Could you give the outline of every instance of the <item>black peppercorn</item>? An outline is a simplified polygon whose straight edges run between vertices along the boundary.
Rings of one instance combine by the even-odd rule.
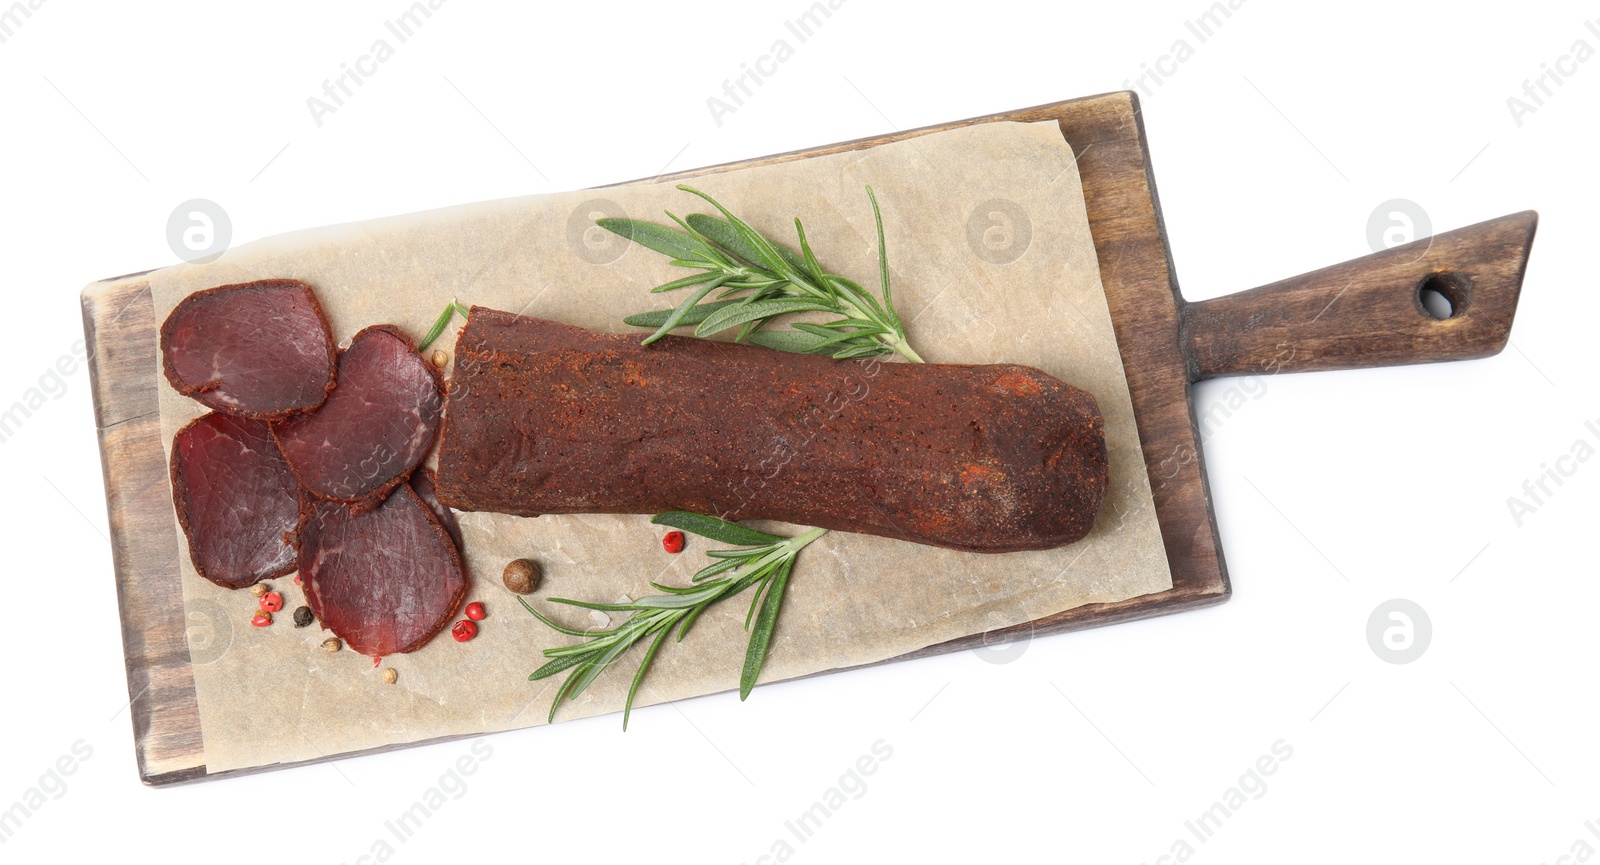
[[[308,606],[300,606],[294,611],[293,616],[294,623],[296,628],[305,627],[311,624],[315,621],[315,616]]]

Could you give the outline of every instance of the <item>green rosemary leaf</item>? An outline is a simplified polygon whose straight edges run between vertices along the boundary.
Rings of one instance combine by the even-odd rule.
[[[750,265],[757,265],[763,258],[739,234],[731,222],[708,213],[690,213],[686,218],[691,227],[703,237]],[[792,269],[805,273],[805,261],[792,249],[779,243],[770,243],[779,258]]]
[[[743,240],[729,222],[716,216],[696,213],[686,217],[687,223],[711,242],[748,263],[754,265],[760,261],[760,257]],[[771,244],[785,264],[795,271],[805,272],[805,261],[787,246],[774,242]]]
[[[768,330],[751,334],[748,341],[753,344],[777,350],[795,353],[812,353],[826,347],[826,340],[816,335],[796,330]]]
[[[753,571],[748,577],[756,579],[756,590],[752,596],[743,627],[748,630],[764,595],[771,587],[771,575],[781,563],[773,562]]]
[[[700,570],[691,577],[691,582],[699,583],[720,573],[736,568],[744,562],[739,557],[720,560]]]
[[[887,345],[879,344],[867,344],[863,345],[852,345],[835,352],[831,357],[841,360],[884,355],[891,353],[895,350]]]
[[[607,604],[582,601],[555,597],[547,599],[551,603],[558,603],[593,610],[609,612],[616,611],[631,611],[637,609],[632,603],[620,604]]]
[[[795,323],[793,327],[824,335],[832,335],[840,329],[847,328],[852,329],[848,332],[860,336],[873,336],[877,334],[887,332],[879,324],[866,319],[852,318],[832,321],[817,325],[813,325],[806,323]]]
[[[712,314],[723,308],[740,303],[735,299],[728,301],[716,301],[702,304],[689,311],[679,322],[679,326],[699,324]],[[676,310],[671,308],[632,315],[624,319],[624,323],[632,326],[657,328],[669,318]]]
[[[627,729],[632,706],[641,683],[653,660],[661,644],[673,628],[669,626],[659,630],[655,638],[651,643],[635,674],[628,692],[625,704],[622,722],[624,733]]]
[[[470,310],[467,308],[453,301],[453,304],[457,313],[465,320],[470,319]]]
[[[518,594],[517,599],[526,610],[546,625],[560,633],[571,636],[586,638],[596,636],[595,632],[580,631],[563,627],[541,614],[526,601],[527,600]]]
[[[681,511],[657,515],[656,523],[693,525],[744,540],[770,538],[770,542],[740,550],[707,551],[732,556],[703,570],[701,576],[714,569],[748,566],[746,573],[721,577],[692,588],[675,588],[654,583],[650,585],[665,594],[648,596],[625,605],[597,604],[560,599],[550,601],[588,608],[631,611],[635,614],[612,631],[595,633],[579,632],[557,626],[519,597],[524,608],[558,632],[584,638],[582,643],[543,649],[547,662],[530,675],[530,680],[547,678],[565,670],[571,670],[554,697],[549,715],[551,722],[562,703],[577,698],[620,657],[646,637],[653,637],[630,684],[624,715],[625,726],[637,690],[666,636],[676,629],[676,640],[681,642],[702,613],[713,604],[755,587],[745,627],[755,625],[741,676],[741,699],[747,697],[758,676],[768,651],[790,573],[799,551],[827,533],[818,527],[789,538],[757,532],[708,516]]]
[[[635,641],[653,631],[660,623],[653,620],[641,623],[636,629],[637,634],[633,639],[617,641],[595,660],[584,668],[582,674],[578,679],[567,699],[575,699],[582,694],[593,681],[618,657],[632,647]],[[630,620],[630,624],[638,620]]]
[[[610,228],[656,245],[676,265],[726,275],[715,302],[736,301],[748,309],[738,312],[721,309],[706,314],[692,308],[691,315],[705,317],[696,323],[696,336],[706,337],[737,326],[736,342],[750,341],[789,351],[828,354],[840,358],[898,353],[911,363],[923,360],[908,343],[903,322],[893,307],[882,213],[873,190],[866,187],[875,222],[882,300],[852,280],[824,270],[800,220],[794,220],[800,253],[769,239],[708,194],[685,184],[678,186],[716,208],[717,214],[691,214],[685,218],[666,212],[680,230],[631,221],[602,221]],[[861,331],[846,340],[821,340],[793,337],[759,340],[754,337],[784,312],[754,304],[783,300],[808,300],[821,305],[811,310],[842,316],[833,326]],[[659,329],[670,313],[630,319]],[[706,284],[704,279],[671,282],[661,290]],[[885,349],[874,348],[869,343],[880,343]],[[692,322],[687,315],[679,324]]]
[[[710,259],[712,254],[707,246],[687,233],[656,224],[627,218],[604,217],[595,222],[598,226],[642,245],[657,252],[677,260]]]
[[[651,520],[651,524],[664,525],[721,542],[741,546],[761,546],[784,542],[785,538],[765,533],[714,517],[687,511],[669,511],[655,515]]]
[[[716,586],[701,586],[695,588],[690,592],[643,597],[633,602],[635,610],[674,610],[692,607],[711,599],[718,593]]]
[[[772,577],[755,627],[752,631],[740,680],[740,701],[748,697],[756,683],[768,652],[794,558],[788,558],[781,562]]]
[[[775,272],[781,273],[785,270],[786,262],[773,243],[706,193],[681,183],[678,188],[701,198],[719,210],[730,225],[757,259],[754,263],[762,265]]]
[[[684,587],[678,587],[666,585],[652,581],[649,586],[659,591],[677,595],[685,595],[697,592],[699,588],[694,586]]]
[[[707,295],[725,282],[728,278],[726,274],[718,276],[699,288],[689,296],[674,310],[654,333],[643,340],[642,345],[648,345],[658,340],[677,327],[696,306]]]
[[[434,323],[423,339],[418,345],[418,351],[424,351],[439,338],[453,316],[460,308],[453,298]]]
[[[797,217],[794,222],[802,253],[806,266],[803,272],[807,273],[815,282],[819,286],[834,294],[833,289],[828,280],[828,276],[823,270],[807,240],[801,220]]]
[[[734,259],[718,248],[716,244],[702,234],[690,224],[669,211],[665,214],[686,233],[706,247],[715,269],[727,270],[734,266]]]
[[[678,631],[675,642],[682,642],[691,627],[695,622],[703,611],[709,607],[700,607],[689,612],[683,619]]]
[[[719,278],[726,279],[726,275],[721,276],[715,271],[706,271],[677,279],[652,288],[650,293],[660,293],[669,292],[699,284],[710,280]]]
[[[528,677],[530,681],[542,680],[584,662],[584,655],[571,655],[573,656],[560,657],[546,663]]]
[[[695,336],[706,337],[753,320],[791,313],[807,311],[829,311],[829,304],[809,298],[786,298],[764,300],[734,306],[714,312],[696,327]]]
[[[574,683],[585,668],[583,665],[579,665],[565,679],[555,695],[547,720],[548,723],[553,723],[555,715]]]
[[[887,250],[881,213],[877,200],[869,183],[866,189],[872,206],[876,227],[881,288],[884,309],[898,330],[903,330],[903,325],[898,315],[893,309],[889,269],[887,259]]]
[[[856,344],[877,351],[881,348],[888,348],[870,338],[876,331],[836,331],[823,338],[823,340],[813,351],[825,350],[836,353],[842,345]]]
[[[832,288],[846,295],[854,305],[864,313],[875,316],[886,324],[884,333],[895,333],[902,329],[899,324],[889,322],[889,317],[873,295],[852,280],[830,274],[828,278]]]

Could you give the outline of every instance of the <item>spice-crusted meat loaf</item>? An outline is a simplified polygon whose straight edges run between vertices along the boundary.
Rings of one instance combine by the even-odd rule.
[[[457,340],[455,373],[449,384],[437,475],[438,498],[456,509],[517,514],[702,512],[731,520],[764,519],[884,536],[966,551],[999,552],[1054,548],[1088,534],[1110,481],[1102,418],[1092,395],[1030,367],[1008,364],[970,366],[841,360],[674,336],[643,347],[638,334],[601,334],[554,322],[475,307]]]

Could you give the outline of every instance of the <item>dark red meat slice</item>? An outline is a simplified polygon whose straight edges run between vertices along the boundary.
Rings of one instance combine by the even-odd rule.
[[[458,550],[462,550],[462,539],[458,522],[453,511],[439,502],[436,495],[435,474],[431,469],[423,467],[413,472],[408,483],[420,497],[454,541]]]
[[[468,588],[465,571],[454,543],[419,496],[408,486],[401,486],[377,508],[360,512],[334,502],[308,499],[299,530],[299,570],[307,602],[319,621],[358,653],[376,657],[414,651],[449,624]]]
[[[310,287],[300,281],[279,279],[216,287],[189,295],[174,308],[161,327],[160,340],[165,375],[174,389],[220,412],[273,420],[320,406],[335,383],[335,347],[323,313]]]
[[[338,359],[338,386],[318,410],[274,424],[273,433],[301,485],[317,497],[374,506],[421,462],[434,443],[442,404],[442,381],[436,368],[421,357],[408,335],[390,325],[377,325],[359,332]]]
[[[170,466],[174,503],[196,570],[202,577],[227,588],[237,589],[295,570],[295,552],[283,538],[298,522],[296,481],[272,438],[265,421],[212,412],[192,422],[178,432],[173,441]]]

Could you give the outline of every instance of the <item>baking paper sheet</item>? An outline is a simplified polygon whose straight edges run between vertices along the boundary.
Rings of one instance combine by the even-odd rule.
[[[864,185],[871,183],[882,206],[896,302],[914,347],[930,362],[1030,364],[1095,395],[1105,419],[1113,483],[1092,535],[1075,545],[1043,552],[976,555],[833,531],[801,553],[762,679],[771,681],[888,659],[943,641],[1038,619],[1069,608],[1167,590],[1171,584],[1124,376],[1102,287],[1075,160],[1056,123],[991,122],[859,150],[709,175],[692,181],[771,236],[793,243],[793,217],[800,216],[824,266],[877,290],[875,228]],[[292,626],[290,613],[304,598],[290,576],[274,581],[287,603],[271,628],[249,627],[256,599],[197,577],[177,526],[187,616],[213,618],[205,646],[190,645],[209,772],[313,759],[394,744],[542,724],[561,678],[529,682],[543,648],[568,642],[523,611],[499,580],[508,559],[531,556],[543,564],[546,583],[533,600],[568,626],[599,629],[605,616],[542,602],[549,595],[610,602],[651,592],[650,580],[682,585],[704,563],[708,541],[693,537],[682,555],[665,554],[647,516],[581,515],[528,518],[470,512],[459,516],[476,599],[490,610],[477,638],[463,645],[443,633],[418,652],[383,659],[400,677],[387,686],[368,657],[319,649],[328,632]],[[622,316],[674,303],[647,290],[684,273],[657,254],[593,227],[602,214],[667,222],[663,212],[708,212],[708,206],[667,182],[510,199],[292,233],[237,247],[211,263],[169,267],[149,275],[158,322],[192,290],[258,279],[292,277],[313,284],[340,341],[369,324],[391,322],[420,338],[451,298],[610,332],[628,331]],[[747,604],[735,599],[707,612],[684,643],[663,646],[635,706],[736,688],[747,638],[742,626]],[[566,719],[620,710],[641,646],[560,714]],[[161,382],[160,407],[164,446],[182,425],[205,411]],[[436,345],[452,349],[458,320]]]

